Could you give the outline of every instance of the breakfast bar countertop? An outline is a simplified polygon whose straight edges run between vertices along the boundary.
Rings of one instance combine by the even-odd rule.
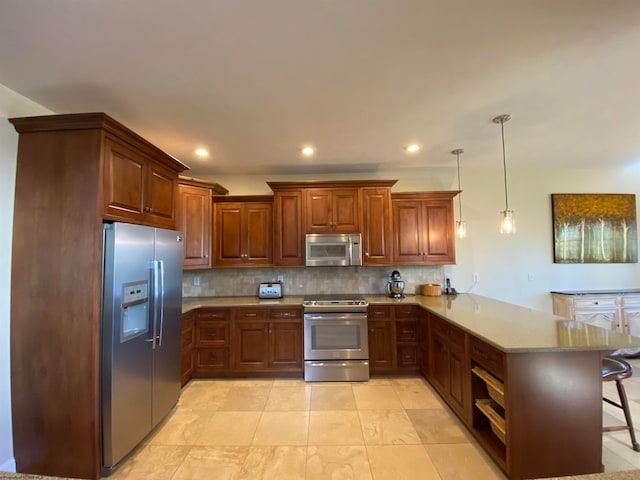
[[[473,294],[444,295],[438,296],[407,295],[399,300],[382,295],[364,295],[364,296],[370,304],[417,305],[447,320],[466,331],[505,352],[588,350],[613,351],[624,348],[640,347],[640,338],[567,319],[540,311]],[[269,306],[280,305],[289,306],[302,304],[304,296],[290,296],[279,299],[259,299],[255,297],[184,297],[183,302],[183,313],[195,308],[208,307]]]

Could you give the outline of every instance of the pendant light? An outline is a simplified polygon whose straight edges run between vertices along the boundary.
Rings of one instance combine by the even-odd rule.
[[[514,234],[516,231],[516,227],[514,215],[514,211],[509,209],[508,199],[507,180],[506,157],[504,135],[504,123],[511,119],[510,115],[506,114],[495,117],[493,120],[494,123],[498,123],[501,125],[502,139],[503,166],[504,172],[505,205],[505,210],[500,212],[502,216],[501,223],[500,233],[505,234]]]
[[[459,158],[460,154],[464,153],[464,149],[457,149],[450,152],[456,156],[457,160],[457,174],[458,184],[459,214],[459,220],[457,220],[455,226],[456,236],[459,238],[465,238],[467,233],[466,226],[466,222],[462,218],[461,193],[460,170],[460,162]]]

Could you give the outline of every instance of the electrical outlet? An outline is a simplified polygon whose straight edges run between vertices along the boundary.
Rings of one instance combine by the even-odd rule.
[[[193,285],[196,286],[200,286],[200,277],[198,276],[194,276],[193,279]]]
[[[284,281],[284,276],[282,275],[277,275],[277,281],[283,283]]]
[[[474,284],[475,282],[476,284],[479,280],[479,273],[475,272],[474,272],[472,276]]]

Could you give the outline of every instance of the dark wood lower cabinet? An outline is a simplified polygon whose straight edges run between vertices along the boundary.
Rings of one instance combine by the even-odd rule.
[[[526,351],[504,352],[435,314],[417,307],[413,310],[378,304],[369,306],[369,332],[371,372],[383,374],[406,373],[412,369],[420,371],[508,478],[516,480],[594,473],[601,470],[602,446],[601,351]],[[302,374],[302,308],[289,306],[244,308],[200,309],[193,314],[193,376]],[[189,335],[183,336],[183,362],[188,349]],[[489,403],[498,416],[488,416],[483,407]]]
[[[369,359],[370,369],[371,372],[386,372],[396,369],[395,356],[394,327],[393,320],[389,319],[387,320],[369,320],[368,325]]]
[[[183,314],[182,382],[183,386],[192,377],[202,378],[239,375],[241,376],[273,372],[285,374],[303,374],[302,308],[296,306],[290,307],[276,306],[267,308],[245,307],[213,308],[200,308]],[[191,343],[186,341],[191,337]]]
[[[192,311],[184,314],[182,318],[181,335],[182,339],[181,344],[181,385],[184,386],[190,379],[193,373],[195,364],[194,359],[193,347],[194,343],[194,333],[195,313]]]

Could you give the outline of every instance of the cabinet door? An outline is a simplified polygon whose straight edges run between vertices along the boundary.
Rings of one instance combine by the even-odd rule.
[[[256,265],[269,265],[273,263],[273,236],[272,229],[273,215],[272,204],[264,203],[247,203],[244,207],[245,211],[246,225],[246,231],[242,232],[244,236],[244,259],[245,263]]]
[[[394,325],[393,320],[368,320],[368,326],[369,330],[368,334],[369,348],[369,362],[371,371],[382,371],[394,369],[396,364],[395,359],[395,350]]]
[[[422,250],[424,254],[423,260],[427,263],[432,264],[448,264],[455,263],[455,254],[453,228],[453,219],[452,204],[451,200],[425,200],[422,205],[422,213],[423,217],[422,222]]]
[[[354,188],[342,189],[319,188],[315,189],[311,188],[306,190],[306,233],[360,233],[359,215],[360,211],[358,189]]]
[[[393,253],[394,263],[401,264],[418,264],[423,263],[422,236],[422,210],[420,201],[415,201],[407,200],[405,201],[393,201]]]
[[[107,219],[128,221],[157,227],[174,228],[176,224],[175,220],[178,174],[158,164],[142,153],[107,136],[104,146],[103,196],[104,200],[104,215]]]
[[[333,230],[336,233],[361,233],[359,218],[360,213],[359,196],[358,189],[352,188],[348,189],[333,190],[332,194]]]
[[[278,266],[300,266],[304,265],[305,256],[304,245],[302,195],[302,191],[276,191],[274,197],[274,264]]]
[[[244,237],[243,226],[243,205],[238,203],[226,203],[214,205],[215,213],[215,264],[220,266],[229,265],[237,265],[244,263],[244,246],[242,242]]]
[[[273,370],[302,371],[302,359],[303,355],[302,338],[302,323],[289,321],[271,321],[269,329],[269,368]]]
[[[617,330],[617,310],[610,310],[606,309],[598,310],[593,309],[589,311],[581,310],[576,310],[574,314],[575,316],[575,320],[590,324],[610,330]]]
[[[429,374],[429,379],[433,386],[439,391],[441,395],[446,396],[448,391],[449,381],[449,353],[447,347],[447,341],[438,333],[432,331],[430,337],[429,353],[430,357]]]
[[[184,257],[183,264],[185,269],[209,268],[211,264],[210,252],[211,248],[211,191],[206,188],[184,185],[179,185],[179,196],[177,222],[177,229],[183,232]]]
[[[147,159],[140,153],[114,140],[105,138],[103,184],[104,206],[104,214],[108,217],[115,219],[141,221],[144,211],[144,189]]]
[[[181,334],[181,386],[183,386],[189,381],[194,370],[195,365],[194,360],[193,348],[194,344],[194,315],[191,313],[187,313],[182,317]]]
[[[392,263],[392,247],[393,239],[392,232],[390,188],[365,188],[362,190],[363,198],[363,243],[364,265],[386,265]]]
[[[326,189],[307,189],[306,194],[306,233],[333,233],[332,199],[330,190]]]
[[[234,353],[234,369],[242,371],[259,371],[267,369],[268,365],[269,352],[268,339],[268,322],[262,321],[236,321],[235,324],[233,341]]]
[[[149,162],[145,178],[145,195],[144,199],[145,223],[159,227],[174,228],[176,224],[175,214],[176,210],[176,202],[178,191],[178,180],[177,175],[168,169],[161,166],[153,162]]]
[[[214,205],[215,215],[215,264],[221,266],[233,266],[271,265],[273,258],[272,229],[272,204],[257,202],[219,203]]]
[[[418,351],[420,371],[425,378],[429,378],[429,313],[421,309],[419,316],[418,341],[419,351]]]

